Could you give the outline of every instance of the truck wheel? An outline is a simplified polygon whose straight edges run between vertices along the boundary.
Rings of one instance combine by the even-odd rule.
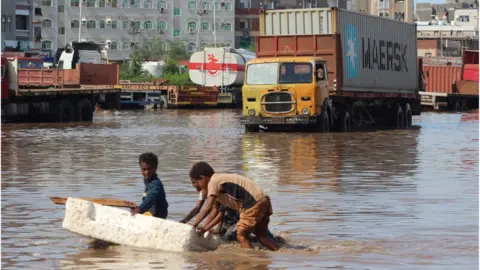
[[[395,117],[396,121],[395,120],[395,125],[397,129],[403,129],[405,127],[405,123],[404,119],[405,119],[403,110],[401,106],[399,105],[397,105],[396,113]]]
[[[75,120],[74,109],[73,105],[72,104],[69,100],[65,99],[58,103],[57,108],[56,116],[58,122],[71,122]]]
[[[245,125],[245,132],[259,132],[259,125],[254,125],[249,124]]]
[[[81,99],[76,105],[76,111],[75,115],[76,121],[92,121],[93,119],[93,106],[91,102],[87,99]]]
[[[348,111],[347,111],[342,112],[342,113],[338,123],[339,131],[342,132],[351,132],[352,130],[351,120],[350,115]]]
[[[327,111],[325,111],[321,114],[319,126],[320,130],[320,132],[327,133],[330,131],[330,126],[329,115]]]
[[[163,95],[164,96],[160,96],[159,103],[159,108],[163,108],[166,109],[168,108],[168,104],[167,97]]]
[[[412,111],[409,103],[408,102],[405,106],[404,110],[405,114],[404,119],[404,124],[405,128],[408,128],[412,126]]]

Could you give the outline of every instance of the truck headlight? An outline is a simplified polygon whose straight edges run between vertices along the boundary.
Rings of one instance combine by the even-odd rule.
[[[308,115],[309,113],[309,109],[308,108],[304,108],[303,110],[302,108],[302,114],[304,115]]]
[[[255,112],[256,113],[254,109],[249,109],[248,111],[248,115],[251,116],[255,116]]]

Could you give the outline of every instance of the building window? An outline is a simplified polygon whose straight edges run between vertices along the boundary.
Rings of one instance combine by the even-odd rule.
[[[207,43],[203,43],[202,42],[201,47],[204,48],[208,47],[208,44]]]
[[[129,21],[123,21],[122,24],[122,28],[124,29],[128,29],[129,27]]]
[[[64,13],[64,5],[58,5],[58,13]]]
[[[158,30],[166,30],[167,28],[166,23],[163,21],[159,21],[157,25]]]
[[[219,10],[220,9],[220,5],[219,2],[215,2],[214,5],[215,10]]]
[[[46,19],[42,21],[42,27],[48,28],[52,28],[52,21],[50,19]]]
[[[86,6],[89,7],[95,7],[95,0],[87,0],[87,2]]]
[[[74,20],[72,21],[71,22],[71,28],[79,28],[80,23],[79,22],[78,20]]]
[[[206,22],[202,22],[201,25],[201,30],[204,31],[208,31],[209,29],[209,24]]]
[[[232,29],[232,25],[230,23],[226,23],[224,27],[225,30],[227,31],[231,31]]]
[[[96,21],[92,20],[89,20],[87,23],[87,28],[96,28]]]
[[[105,0],[99,0],[99,5],[97,6],[104,8],[105,6]]]
[[[201,8],[205,10],[209,10],[209,3],[205,1],[201,3]]]
[[[197,46],[193,43],[189,43],[188,46],[188,50],[190,51],[194,51],[196,47]]]
[[[105,21],[104,20],[100,20],[99,23],[99,28],[103,29],[104,27],[105,29]]]
[[[16,30],[29,30],[28,26],[29,16],[21,15],[16,15]]]
[[[136,0],[134,6],[136,8],[141,8],[141,5],[140,0]]]
[[[116,43],[115,41],[111,43],[109,47],[110,50],[118,50],[118,46],[117,41]]]
[[[130,0],[123,0],[123,6],[122,4],[123,8],[129,8],[130,7],[129,3],[130,5]]]
[[[249,0],[240,0],[240,8],[250,8],[249,4]]]
[[[128,42],[123,42],[122,47],[123,50],[127,50],[130,49],[130,43],[132,42],[126,41]]]
[[[196,2],[192,1],[189,1],[188,4],[188,9],[190,10],[194,10],[198,9],[196,7]]]
[[[249,25],[247,20],[241,20],[239,23],[239,29],[249,29]]]
[[[188,30],[191,31],[196,30],[196,23],[194,22],[189,22],[188,25]]]
[[[58,33],[61,35],[64,35],[65,33],[65,27],[59,27],[58,29]]]
[[[42,7],[43,6],[51,7],[52,5],[52,0],[42,0],[41,3]]]
[[[225,5],[225,10],[231,10],[231,3],[227,2]]]
[[[180,8],[174,8],[174,16],[180,16]]]
[[[174,37],[176,37],[180,36],[180,30],[178,29],[174,29],[173,34]]]
[[[215,31],[219,31],[220,30],[220,26],[219,23],[215,23]]]
[[[151,0],[145,0],[144,2],[144,6],[143,4],[144,9],[151,9],[153,8],[153,4]]]
[[[111,23],[112,27],[112,29],[117,29],[118,28],[117,21],[113,20]]]
[[[52,49],[52,43],[51,41],[45,40],[46,41],[42,41],[42,49],[44,50],[48,50]]]
[[[140,21],[136,21],[134,24],[134,30],[138,30],[141,29],[141,22]]]
[[[79,0],[71,0],[70,5],[71,3],[71,7],[79,7]]]
[[[157,3],[157,8],[160,9],[162,8],[165,9],[167,8],[166,2],[163,0],[159,0]]]
[[[145,21],[144,24],[144,28],[142,29],[150,30],[154,27],[152,27],[152,22],[150,21]]]
[[[118,3],[117,0],[111,0],[111,7],[113,8],[117,8],[118,7]]]

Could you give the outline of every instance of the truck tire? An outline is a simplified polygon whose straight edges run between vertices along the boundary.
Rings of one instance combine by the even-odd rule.
[[[93,106],[91,102],[87,99],[81,99],[76,105],[76,110],[75,115],[76,121],[82,121],[89,122],[93,120]]]
[[[168,104],[167,97],[165,95],[161,95],[163,96],[160,96],[159,101],[159,108],[167,109],[168,108]]]
[[[338,130],[341,132],[351,132],[352,130],[352,123],[350,115],[351,114],[347,111],[343,111],[342,113],[341,111],[341,116],[338,123]]]
[[[56,113],[56,118],[57,122],[73,122],[75,119],[74,107],[70,101],[66,99],[64,99],[58,103]]]
[[[245,126],[245,132],[259,132],[259,125],[255,125],[247,124]]]
[[[395,121],[394,123],[396,128],[399,129],[403,129],[405,126],[405,117],[404,112],[402,108],[399,104],[397,104],[394,116],[395,117]]]
[[[405,111],[404,124],[405,128],[408,128],[412,126],[412,111],[411,107],[409,103],[407,103],[405,104],[404,113]]]
[[[322,114],[320,116],[319,131],[323,133],[328,133],[330,130],[330,118],[327,110],[324,110]]]

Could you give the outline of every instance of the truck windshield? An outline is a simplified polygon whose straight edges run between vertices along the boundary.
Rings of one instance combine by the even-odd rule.
[[[312,65],[309,63],[282,63],[280,67],[280,71],[279,82],[281,84],[304,83],[312,83],[313,76],[312,69]]]
[[[252,64],[248,65],[247,71],[246,84],[249,85],[258,85],[277,84],[277,75],[278,71],[279,63],[260,63],[258,64]]]

